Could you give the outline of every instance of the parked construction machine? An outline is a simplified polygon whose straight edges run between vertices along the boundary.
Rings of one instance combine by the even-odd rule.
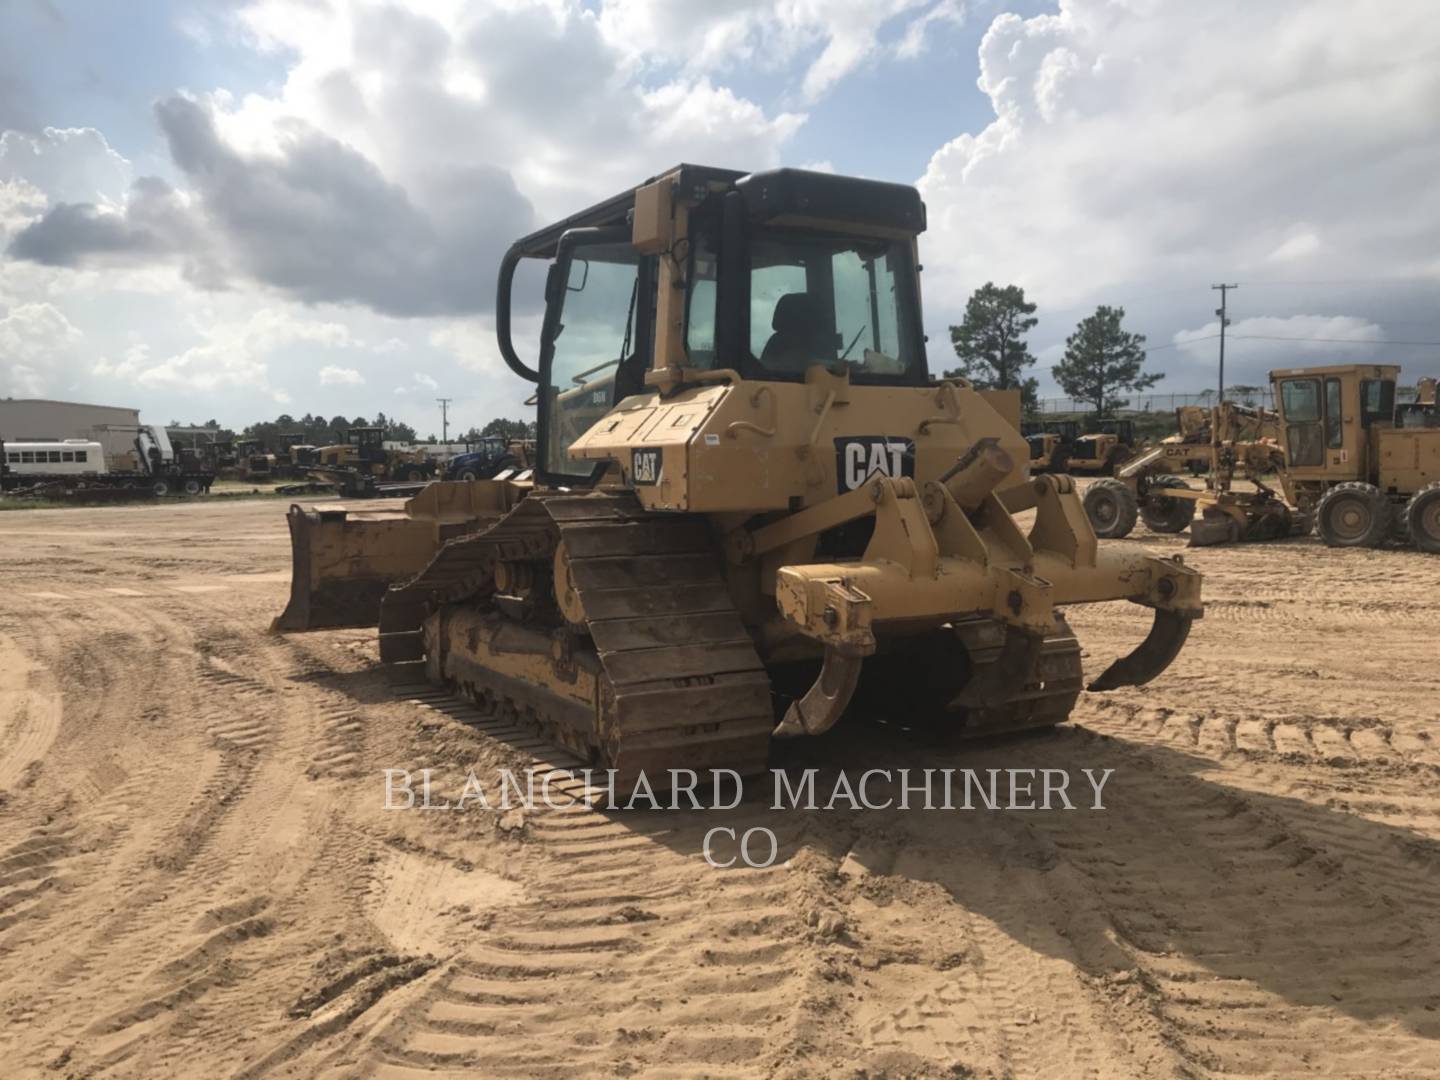
[[[467,443],[465,452],[457,455],[447,463],[444,473],[445,479],[468,481],[489,479],[507,471],[519,472],[531,469],[535,453],[534,440],[491,435]]]
[[[1401,368],[1390,365],[1344,365],[1329,367],[1286,369],[1271,372],[1284,440],[1286,468],[1280,479],[1287,499],[1303,512],[1313,510],[1316,530],[1326,545],[1337,547],[1376,547],[1395,536],[1426,552],[1440,553],[1440,407],[1435,402],[1434,379],[1421,380],[1414,403],[1397,410],[1396,386]]]
[[[1083,499],[1088,518],[1100,538],[1127,537],[1139,519],[1156,533],[1179,533],[1190,527],[1190,546],[1205,546],[1241,540],[1276,539],[1310,532],[1311,519],[1287,505],[1280,493],[1269,486],[1271,474],[1283,470],[1283,454],[1274,439],[1261,436],[1249,409],[1226,402],[1209,410],[1202,429],[1211,440],[1203,448],[1195,443],[1165,441],[1140,453],[1120,467],[1113,478],[1099,479],[1088,487]],[[1186,466],[1203,450],[1205,464],[1203,485],[1198,489],[1173,470]],[[1245,490],[1234,487],[1237,474],[1251,486]]]
[[[1120,466],[1132,456],[1137,444],[1133,420],[1106,418],[1096,422],[1095,429],[1079,436],[1071,446],[1068,458],[1068,471],[1113,476]]]
[[[1079,437],[1079,423],[1073,420],[1056,421],[1035,421],[1022,424],[1022,432],[1029,446],[1030,470],[1032,474],[1045,473],[1066,473],[1071,453]]]
[[[236,459],[236,478],[251,482],[271,480],[276,474],[276,455],[268,451],[262,439],[246,438],[237,441],[235,445]]]
[[[377,481],[396,481],[413,484],[426,482],[436,474],[436,463],[421,450],[399,450],[386,447],[383,427],[360,427],[347,430],[345,442],[314,449],[313,462],[302,470],[310,476],[332,484],[345,496],[358,497],[375,494]]]
[[[684,165],[514,243],[500,265],[496,318],[499,351],[512,371],[538,387],[536,479],[431,485],[423,497],[442,504],[446,490],[471,492],[484,517],[456,521],[422,570],[386,589],[378,612],[380,655],[396,677],[449,684],[617,773],[619,784],[672,769],[763,770],[771,737],[822,733],[854,702],[902,727],[938,721],[977,736],[1054,724],[1066,719],[1083,688],[1080,646],[1064,619],[1064,605],[1126,599],[1154,611],[1145,641],[1090,683],[1098,691],[1150,681],[1173,661],[1201,610],[1199,574],[1179,560],[1098,544],[1070,477],[1030,474],[1016,391],[979,392],[963,379],[931,379],[924,350],[916,240],[926,221],[918,191],[908,186],[786,169],[751,174]],[[549,262],[538,361],[522,361],[510,337],[513,282],[523,260]],[[292,508],[299,591],[302,553],[317,538],[330,545],[329,567],[371,549],[371,529],[358,520],[328,524]],[[418,505],[409,525],[415,546],[438,541]]]
[[[1152,471],[1167,472],[1187,471],[1194,476],[1202,476],[1212,468],[1211,444],[1250,444],[1271,443],[1278,449],[1278,416],[1270,410],[1231,402],[1222,402],[1219,407],[1183,406],[1176,408],[1177,433],[1162,439],[1158,445],[1141,451],[1136,457],[1147,457],[1147,465]],[[1151,468],[1152,452],[1160,449],[1162,462]],[[1217,418],[1220,425],[1218,434],[1213,431]],[[1137,458],[1131,458],[1125,466],[1133,465]]]
[[[305,431],[279,433],[277,440],[277,448],[274,456],[276,474],[287,479],[293,479],[305,475],[307,468],[318,463],[319,458],[318,447],[307,442]]]
[[[1192,545],[1276,538],[1316,531],[1329,547],[1375,547],[1393,538],[1427,552],[1440,552],[1440,407],[1435,402],[1434,379],[1421,380],[1413,402],[1396,407],[1396,383],[1401,369],[1388,365],[1341,365],[1328,367],[1281,369],[1270,373],[1279,412],[1258,427],[1246,427],[1251,418],[1228,403],[1214,411],[1211,472],[1205,491],[1194,491],[1178,476],[1157,472],[1166,462],[1164,446],[1128,462],[1114,480],[1100,480],[1085,493],[1086,511],[1098,534],[1109,537],[1127,536],[1139,515],[1154,532],[1178,532],[1190,525]],[[1238,470],[1255,490],[1234,490],[1230,480]],[[1264,435],[1271,423],[1282,437],[1278,444]],[[1203,521],[1191,522],[1196,504],[1203,510]],[[1271,471],[1278,476],[1278,491],[1266,479]]]

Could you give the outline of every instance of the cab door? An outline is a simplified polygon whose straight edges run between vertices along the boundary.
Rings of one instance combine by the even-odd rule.
[[[1321,379],[1316,377],[1281,379],[1279,401],[1283,424],[1287,465],[1291,470],[1308,468],[1323,469],[1325,462],[1325,447],[1326,437]]]
[[[539,470],[544,481],[561,486],[585,486],[597,480],[605,463],[568,458],[569,447],[622,398],[640,390],[653,336],[654,304],[654,259],[641,257],[631,244],[629,227],[573,229],[562,235],[546,284],[546,315],[542,329],[538,397]]]

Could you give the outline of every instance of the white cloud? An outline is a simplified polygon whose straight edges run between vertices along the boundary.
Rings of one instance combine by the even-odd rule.
[[[11,241],[10,254],[55,267],[172,265],[202,289],[235,288],[253,284],[308,303],[354,303],[399,316],[471,314],[491,307],[493,272],[507,243],[539,224],[630,186],[643,177],[684,159],[769,167],[804,118],[791,112],[773,115],[699,73],[653,79],[601,31],[601,22],[576,0],[515,0],[502,6],[421,3],[377,5],[364,0],[339,0],[320,9],[310,0],[256,0],[237,14],[250,41],[287,57],[290,67],[277,93],[173,95],[160,100],[155,111],[182,184],[142,177],[122,202],[65,198]]]
[[[282,349],[297,345],[322,348],[338,348],[359,345],[346,327],[336,322],[315,320],[282,308],[261,307],[238,319],[218,319],[203,310],[192,313],[186,321],[193,343],[158,360],[152,359],[150,346],[141,342],[125,349],[122,360],[101,359],[94,366],[93,373],[149,390],[168,389],[199,396],[220,391],[244,391],[283,405],[291,400],[289,391],[272,383],[270,358]],[[316,372],[322,385],[354,385],[363,379],[359,372],[335,365],[325,365]]]
[[[895,54],[911,58],[923,50],[927,31],[938,23],[962,20],[960,0],[785,0],[776,4],[750,0],[719,4],[704,0],[610,0],[601,8],[600,25],[606,40],[638,66],[676,64],[695,74],[722,72],[740,67],[777,70],[806,57],[800,88],[806,101],[815,103],[842,79],[881,50],[881,30],[893,20],[909,18]]]
[[[437,390],[440,384],[433,378],[427,374],[417,372],[412,375],[414,383],[423,388],[429,390]]]
[[[1440,278],[1440,143],[1434,126],[1440,93],[1440,37],[1434,33],[1434,5],[1414,0],[1366,10],[1342,0],[1255,4],[1244,0],[1159,5],[1147,0],[1061,0],[1058,14],[1023,19],[1007,13],[994,19],[981,45],[979,86],[990,98],[996,117],[984,130],[955,138],[935,153],[921,182],[930,212],[927,296],[961,297],[986,280],[1022,283],[1042,307],[1080,305],[1163,281],[1203,283],[1297,272],[1316,278]]]
[[[366,381],[359,371],[353,368],[348,368],[331,365],[326,365],[319,370],[318,377],[321,385],[361,385]]]
[[[1264,316],[1233,320],[1227,328],[1227,385],[1252,379],[1263,383],[1264,373],[1273,368],[1374,361],[1385,355],[1383,327],[1368,319],[1355,316],[1309,314],[1284,317]],[[1184,358],[1191,361],[1208,376],[1217,360],[1218,319],[1196,328],[1178,331],[1172,338]]]
[[[103,203],[119,201],[133,178],[131,163],[111,148],[103,134],[94,128],[47,128],[35,135],[14,131],[0,132],[0,181],[22,180],[45,193],[54,201]]]
[[[40,397],[58,392],[76,365],[84,335],[60,310],[49,302],[21,304],[6,311],[0,310],[0,397]]]

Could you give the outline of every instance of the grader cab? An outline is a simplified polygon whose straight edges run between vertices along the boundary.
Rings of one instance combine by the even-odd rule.
[[[729,767],[746,774],[763,768],[771,737],[822,733],[854,702],[906,725],[940,722],[965,735],[1002,732],[1063,722],[1083,688],[1079,645],[1063,617],[1064,605],[1126,599],[1154,612],[1148,637],[1091,684],[1103,690],[1152,680],[1173,660],[1201,609],[1199,575],[1179,561],[1099,546],[1068,476],[1031,476],[1014,393],[983,394],[961,379],[932,379],[924,350],[916,238],[925,225],[925,207],[913,187],[787,169],[752,174],[684,165],[513,244],[500,269],[496,320],[499,351],[514,373],[537,386],[538,430],[535,485],[496,522],[463,523],[420,572],[386,589],[379,608],[380,654],[397,679],[425,678],[457,688],[630,779],[649,769]],[[510,337],[513,280],[523,260],[548,263],[539,359],[522,361]],[[431,486],[492,491],[493,480]]]

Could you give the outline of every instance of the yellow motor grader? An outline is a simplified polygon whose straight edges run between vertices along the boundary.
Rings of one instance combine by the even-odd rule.
[[[1435,402],[1434,379],[1421,379],[1413,402],[1397,405],[1398,366],[1357,364],[1271,371],[1278,411],[1270,422],[1281,437],[1278,443],[1263,437],[1254,442],[1225,436],[1246,435],[1246,416],[1227,414],[1229,403],[1215,411],[1212,472],[1205,491],[1194,491],[1178,476],[1156,474],[1166,461],[1162,447],[1127,464],[1113,480],[1100,480],[1085,493],[1086,511],[1099,536],[1122,537],[1132,530],[1138,514],[1154,532],[1179,532],[1190,525],[1192,545],[1279,538],[1314,531],[1331,547],[1376,547],[1392,539],[1430,553],[1440,552],[1440,406]],[[1237,470],[1253,483],[1254,492],[1233,490],[1230,481]],[[1278,475],[1278,492],[1265,481],[1270,471]],[[1203,511],[1203,519],[1191,523],[1197,504]]]
[[[752,174],[684,165],[514,243],[500,266],[496,319],[499,351],[513,372],[537,386],[538,430],[535,480],[433,484],[424,494],[438,506],[445,488],[475,492],[476,517],[455,516],[447,540],[425,505],[408,515],[412,556],[433,556],[385,591],[378,611],[380,655],[398,679],[442,682],[539,729],[546,738],[618,771],[621,782],[669,768],[763,770],[771,737],[822,733],[853,703],[902,725],[943,722],[974,736],[1059,723],[1068,716],[1083,686],[1079,645],[1063,618],[1064,605],[1126,599],[1154,611],[1148,636],[1090,685],[1098,691],[1147,682],[1169,666],[1201,611],[1199,574],[1177,560],[1100,546],[1068,476],[1029,476],[1016,392],[980,393],[963,380],[931,378],[924,349],[916,240],[926,221],[918,191],[908,186],[786,169]],[[309,540],[331,545],[329,567],[366,552],[372,526],[291,510],[298,591],[318,563],[298,561]],[[525,259],[548,263],[538,360],[522,361],[511,339],[512,282]]]
[[[1303,512],[1313,512],[1316,531],[1329,547],[1376,547],[1393,538],[1429,553],[1440,553],[1440,406],[1436,403],[1434,378],[1422,379],[1413,402],[1397,406],[1396,387],[1401,368],[1391,365],[1344,365],[1329,367],[1283,369],[1271,372],[1284,440],[1285,469],[1280,478],[1287,499]]]

